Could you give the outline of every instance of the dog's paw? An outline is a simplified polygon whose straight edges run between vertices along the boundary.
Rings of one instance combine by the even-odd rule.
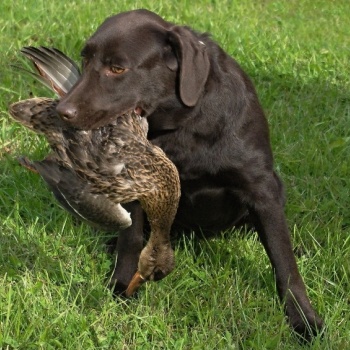
[[[294,331],[300,335],[302,341],[312,341],[313,338],[322,333],[324,326],[324,322],[316,313],[309,304],[303,310],[300,306],[293,303],[293,306],[287,306],[287,314],[289,322]]]

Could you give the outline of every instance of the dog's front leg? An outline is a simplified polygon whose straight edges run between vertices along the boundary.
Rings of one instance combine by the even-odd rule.
[[[137,202],[131,202],[133,203],[123,204],[124,208],[131,213],[132,225],[128,228],[120,232],[118,238],[116,248],[116,255],[117,253],[116,263],[111,280],[111,284],[115,294],[124,294],[128,286],[130,281],[137,270],[140,253],[143,248],[143,228],[144,222],[143,211],[140,204]]]
[[[255,225],[259,235],[268,255],[275,273],[278,292],[281,299],[285,304],[285,311],[291,325],[295,330],[305,338],[308,339],[322,328],[323,322],[315,312],[310,303],[303,280],[299,273],[292,247],[290,236],[287,226],[284,211],[282,188],[279,180],[275,174],[264,184],[260,184],[258,192],[251,210],[255,219]]]

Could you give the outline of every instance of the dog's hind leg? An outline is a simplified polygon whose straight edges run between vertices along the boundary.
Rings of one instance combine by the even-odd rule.
[[[254,193],[254,205],[250,208],[255,224],[257,231],[269,257],[275,274],[277,287],[280,299],[285,303],[285,311],[292,328],[300,334],[306,339],[309,339],[312,334],[315,334],[321,330],[323,323],[312,307],[306,292],[305,286],[301,276],[299,273],[295,257],[293,252],[291,240],[285,217],[283,203],[282,187],[280,181],[274,173],[272,177],[266,178],[265,183],[258,186],[259,190]]]

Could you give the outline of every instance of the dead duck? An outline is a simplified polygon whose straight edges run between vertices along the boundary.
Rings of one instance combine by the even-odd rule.
[[[180,184],[177,169],[161,149],[151,144],[147,139],[147,121],[132,110],[118,117],[108,125],[92,130],[81,130],[70,127],[60,117],[56,111],[57,100],[49,98],[31,98],[11,105],[9,110],[12,117],[26,127],[45,136],[52,151],[44,160],[32,162],[25,158],[20,159],[21,164],[41,175],[58,200],[68,211],[93,225],[106,229],[119,229],[131,225],[130,216],[120,204],[138,200],[146,214],[151,227],[150,237],[140,256],[138,269],[125,294],[129,296],[145,281],[154,279],[155,274],[164,277],[173,270],[175,262],[170,242],[170,230],[176,213],[180,195]],[[33,63],[39,73],[36,77],[61,96],[67,93],[79,77],[79,69],[72,60],[56,49],[27,47],[21,50]]]

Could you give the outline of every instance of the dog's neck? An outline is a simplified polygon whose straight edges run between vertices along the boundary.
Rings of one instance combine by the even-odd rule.
[[[184,121],[188,120],[198,114],[198,106],[191,107],[187,107],[177,99],[172,101],[167,101],[167,103],[164,103],[148,115],[147,118],[149,125],[149,134],[156,133],[169,132],[177,129],[181,126],[183,126],[187,123]]]
[[[188,118],[189,117],[187,113],[183,113],[179,114],[169,111],[170,112],[165,115],[164,116],[164,111],[160,117],[157,112],[152,113],[148,118],[149,128],[149,132],[159,132],[175,130],[181,125],[183,125],[184,120]]]

